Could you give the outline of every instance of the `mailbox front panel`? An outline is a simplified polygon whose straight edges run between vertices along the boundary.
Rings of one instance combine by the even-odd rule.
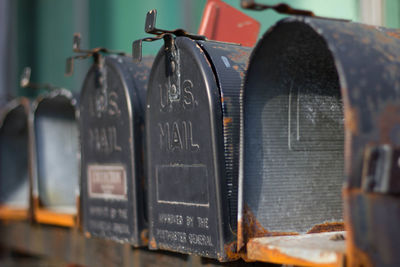
[[[151,59],[146,59],[140,64],[134,64],[131,58],[118,56],[106,56],[104,60],[104,65],[94,65],[88,73],[82,90],[81,103],[81,118],[80,122],[82,153],[82,165],[81,169],[83,205],[83,217],[84,229],[92,235],[116,240],[129,242],[135,245],[145,244],[147,238],[145,233],[141,234],[145,227],[145,217],[144,200],[145,192],[143,172],[143,109],[142,105],[146,89],[145,80],[147,79],[151,64]]]
[[[207,59],[195,42],[187,38],[176,38],[176,45],[179,59],[177,68],[179,81],[174,83],[178,90],[172,90],[171,78],[166,75],[166,59],[163,48],[158,54],[152,68],[147,99],[146,122],[149,188],[150,248],[158,248],[183,252],[191,252],[213,257],[217,256],[215,251],[219,250],[219,242],[217,227],[219,223],[217,212],[216,186],[215,182],[220,174],[218,168],[220,164],[216,155],[220,152],[222,143],[217,142],[216,134],[220,128],[216,122],[217,112],[221,115],[219,106],[219,94],[217,85]]]
[[[28,121],[28,112],[27,107],[29,104],[27,99],[22,99],[20,103],[18,99],[13,101],[3,110],[0,128],[0,219],[18,219],[27,218],[29,205],[29,174],[28,170],[29,146]]]
[[[175,42],[176,53],[171,58],[163,47],[160,51],[153,66],[149,82],[149,89],[147,99],[146,124],[149,194],[150,249],[164,249],[186,253],[192,253],[225,261],[232,259],[230,243],[235,240],[236,222],[238,146],[239,134],[239,97],[241,77],[249,50],[236,45],[211,42],[195,41],[185,37],[176,37]]]

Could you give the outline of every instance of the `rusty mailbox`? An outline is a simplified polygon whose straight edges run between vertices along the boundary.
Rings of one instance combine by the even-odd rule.
[[[31,152],[30,141],[31,136],[28,127],[28,122],[30,114],[30,104],[28,99],[24,98],[18,98],[11,101],[0,109],[0,219],[10,220],[11,219],[27,219],[29,216],[29,206],[30,192],[29,188],[30,172],[30,163],[29,156]]]
[[[186,253],[192,253],[225,261],[235,259],[231,249],[235,242],[237,202],[237,181],[239,146],[239,99],[240,87],[250,49],[233,44],[208,41],[202,36],[190,34],[182,30],[166,31],[155,28],[156,11],[152,10],[147,14],[145,31],[157,35],[153,38],[148,38],[133,42],[133,56],[139,58],[142,41],[164,39],[164,45],[157,55],[152,68],[149,80],[146,107],[147,174],[149,183],[148,203],[149,211],[149,248],[154,249],[163,249]]]
[[[397,227],[399,220],[399,200],[396,195],[399,175],[398,152],[400,141],[400,32],[379,27],[335,20],[304,17],[293,17],[279,22],[264,35],[253,51],[244,85],[241,113],[244,119],[241,135],[243,163],[241,167],[239,202],[240,246],[251,237],[318,232],[342,229],[342,183],[345,176],[344,200],[349,266],[367,266],[398,265],[399,241]]]
[[[83,225],[85,232],[91,235],[123,242],[128,242],[136,246],[147,244],[147,222],[145,204],[145,196],[146,188],[144,172],[144,144],[144,110],[147,81],[153,59],[149,57],[144,59],[140,64],[133,63],[131,57],[101,48],[86,51],[79,48],[79,37],[75,35],[74,51],[87,54],[75,56],[79,58],[93,56],[94,62],[86,76],[81,93],[80,104],[81,170],[81,186]],[[103,55],[107,53],[114,53],[111,55]]]

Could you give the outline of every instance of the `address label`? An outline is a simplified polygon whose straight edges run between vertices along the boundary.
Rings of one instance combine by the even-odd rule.
[[[92,165],[88,165],[87,171],[88,175],[88,189],[89,197],[91,198],[114,199],[127,200],[127,184],[126,171],[124,166],[115,164],[111,165],[102,165],[94,164]]]

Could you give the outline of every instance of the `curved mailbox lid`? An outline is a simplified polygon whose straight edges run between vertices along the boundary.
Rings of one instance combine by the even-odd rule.
[[[153,59],[145,57],[140,64],[133,63],[131,57],[113,56],[105,56],[103,64],[93,64],[86,77],[81,94],[80,115],[81,149],[82,155],[81,178],[81,189],[84,230],[95,236],[129,242],[134,245],[143,245],[147,243],[145,204],[145,178],[143,173],[144,105],[145,93],[147,89],[147,81]]]
[[[281,21],[268,31],[254,51],[252,60],[256,59],[258,53],[269,45],[272,52],[276,52],[271,47],[278,46],[276,42],[280,42],[273,36],[287,36],[285,40],[298,42],[294,49],[302,47],[305,60],[315,58],[316,62],[320,61],[321,67],[325,67],[333,62],[338,78],[337,86],[340,90],[343,101],[345,138],[344,145],[344,173],[346,181],[344,190],[346,227],[349,231],[348,236],[348,248],[351,264],[356,263],[355,258],[366,264],[380,265],[384,260],[395,265],[399,258],[394,257],[400,239],[393,234],[399,231],[392,231],[399,220],[398,198],[384,199],[384,195],[373,194],[379,199],[375,202],[371,200],[367,193],[361,193],[358,188],[362,187],[367,191],[382,192],[384,187],[378,180],[382,177],[390,181],[395,180],[398,166],[393,162],[400,142],[399,136],[400,78],[400,50],[399,31],[354,23],[297,17]],[[311,51],[303,48],[320,41],[322,45]],[[392,167],[381,173],[377,170],[388,162]],[[328,53],[332,59],[323,62],[320,53]],[[246,185],[246,159],[244,159],[243,180]],[[246,119],[243,134],[244,145],[246,145]],[[399,192],[395,185],[386,193]],[[247,110],[246,97],[243,109],[245,120]],[[383,203],[391,203],[390,211],[383,207]],[[245,95],[249,95],[249,88],[245,86]],[[306,73],[304,78],[310,77],[310,73]],[[291,84],[291,80],[282,82]],[[249,72],[253,69],[250,63]],[[370,180],[375,181],[371,186]],[[384,233],[384,237],[377,234]],[[249,77],[246,83],[250,83]],[[296,74],[291,74],[296,78]],[[246,147],[244,157],[246,157]]]
[[[28,219],[29,199],[30,195],[29,190],[29,184],[30,176],[29,172],[30,166],[29,155],[31,150],[29,140],[30,136],[28,126],[28,120],[30,109],[30,104],[28,99],[22,97],[13,100],[6,104],[0,111],[0,177],[0,219]]]
[[[238,125],[239,121],[238,104],[241,80],[245,66],[243,57],[248,56],[250,50],[236,45],[202,41],[194,41],[185,37],[177,37],[175,41],[176,53],[174,57],[175,71],[171,75],[167,75],[169,60],[163,47],[159,52],[152,67],[147,98],[146,123],[147,149],[147,169],[149,180],[149,197],[150,249],[158,248],[186,253],[192,253],[225,261],[233,259],[229,245],[235,238],[236,225],[230,220],[236,218],[237,188],[237,158],[239,130]]]
[[[36,167],[32,170],[33,174],[33,194],[34,216],[37,221],[43,223],[71,226],[75,225],[79,200],[79,165],[80,153],[79,144],[77,100],[70,91],[63,89],[57,89],[38,97],[33,104],[33,119],[32,126],[34,152],[34,156],[33,161]]]

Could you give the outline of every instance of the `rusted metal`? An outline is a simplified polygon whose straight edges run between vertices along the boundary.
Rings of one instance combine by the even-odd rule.
[[[29,67],[25,67],[22,72],[20,79],[20,85],[22,88],[41,89],[49,90],[50,91],[58,89],[62,89],[49,83],[40,83],[32,82],[31,79],[31,68]]]
[[[150,42],[159,40],[164,39],[167,45],[171,41],[173,42],[172,36],[184,36],[194,40],[206,40],[206,36],[195,34],[190,33],[183,29],[178,29],[170,30],[160,29],[156,27],[157,9],[149,10],[146,15],[145,28],[145,32],[151,34],[155,35],[155,37],[149,37],[137,40],[132,43],[132,53],[134,61],[139,62],[142,58],[142,42]],[[165,48],[167,51],[168,47],[166,44]]]
[[[74,61],[77,59],[85,59],[93,57],[96,64],[101,64],[102,60],[102,55],[109,54],[109,55],[113,54],[115,55],[126,56],[126,53],[122,51],[111,50],[107,48],[101,47],[99,47],[91,49],[82,49],[80,45],[81,41],[81,34],[76,32],[73,36],[73,52],[78,54],[71,57],[68,57],[66,61],[66,66],[65,75],[70,77],[73,73],[74,67]]]
[[[151,249],[160,249],[195,254],[224,261],[236,260],[239,256],[232,251],[236,249],[231,246],[236,237],[238,152],[240,115],[238,110],[240,88],[251,49],[234,44],[204,40],[198,36],[170,31],[157,31],[158,36],[164,39],[164,46],[160,50],[154,62],[149,80],[146,108],[147,168],[149,183],[149,236]],[[147,16],[146,25],[154,24],[155,11],[150,11]]]
[[[297,266],[332,266],[339,267],[344,266],[345,246],[345,240],[332,240],[333,237],[339,234],[344,236],[345,232],[334,232],[332,233],[328,233],[310,234],[294,236],[254,238],[250,240],[247,245],[247,256],[249,259],[280,264],[285,264]]]
[[[344,191],[346,240],[347,244],[348,266],[399,266],[398,254],[400,246],[397,228],[400,220],[398,207],[400,203],[397,195],[398,161],[398,148],[400,144],[400,123],[399,119],[400,95],[400,49],[399,30],[389,29],[355,23],[350,23],[325,19],[294,17],[282,21],[268,31],[254,50],[252,61],[261,49],[284,55],[275,66],[272,57],[261,64],[271,64],[278,70],[288,56],[298,63],[300,59],[289,51],[274,50],[270,45],[277,41],[282,43],[281,47],[290,47],[293,42],[295,52],[303,53],[303,62],[314,59],[321,58],[321,54],[330,54],[330,58],[317,64],[320,69],[326,68],[327,64],[334,66],[338,79],[331,84],[325,75],[325,88],[333,85],[340,91],[343,104],[344,138],[343,158],[338,157],[330,163],[342,161],[346,183]],[[302,76],[292,72],[290,66],[285,66],[285,73],[290,73],[288,79],[294,79],[293,85],[299,84],[299,79],[314,77],[310,71]],[[258,67],[251,61],[248,73]],[[307,48],[319,43],[317,47],[306,53]],[[266,66],[266,72],[270,70],[272,76],[277,74]],[[249,88],[245,86],[245,94],[249,94]],[[320,165],[321,170],[326,168]],[[249,75],[246,81],[250,81]]]
[[[345,230],[344,223],[345,222],[327,222],[325,223],[319,224],[312,227],[307,233],[307,234],[316,233],[328,232],[343,231]]]
[[[32,152],[32,147],[30,146],[31,134],[28,125],[29,118],[31,113],[31,107],[28,99],[22,97],[13,100],[6,104],[0,111],[0,220],[25,220],[30,218],[30,194],[31,164],[30,155]]]
[[[342,225],[342,211],[341,192],[343,177],[343,150],[344,138],[342,105],[338,77],[333,60],[322,39],[300,22],[314,19],[297,17],[282,21],[267,31],[252,53],[241,96],[242,121],[241,162],[239,180],[239,205],[238,220],[242,227],[239,231],[238,242],[238,250],[251,238],[260,235],[252,229],[246,228],[247,210],[251,210],[260,229],[267,229],[269,233],[292,233],[305,234],[310,231],[336,230],[338,225]],[[315,19],[319,23],[326,20]]]
[[[260,23],[251,17],[231,6],[221,0],[208,0],[204,9],[202,20],[199,29],[198,34],[206,36],[208,39],[225,42],[237,43],[249,47],[254,46],[257,40],[260,27]]]
[[[255,0],[241,0],[241,7],[245,9],[257,10],[259,11],[263,10],[272,9],[278,13],[292,15],[296,15],[309,16],[314,17],[315,15],[312,11],[306,10],[296,9],[287,4],[281,3],[273,5],[264,4],[256,3]]]

